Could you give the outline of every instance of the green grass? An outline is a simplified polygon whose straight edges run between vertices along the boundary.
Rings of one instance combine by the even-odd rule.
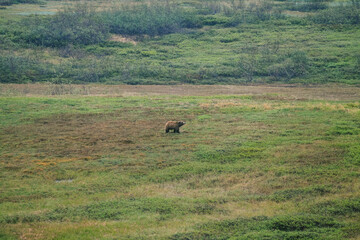
[[[228,220],[210,223],[199,226],[197,231],[192,233],[178,234],[174,235],[169,239],[336,239],[344,237],[340,230],[343,225],[330,218],[314,216],[314,215],[287,215],[270,218],[262,216],[251,218],[240,218],[233,220]]]
[[[107,239],[111,238],[130,239],[274,239],[342,239],[358,237],[359,201],[359,145],[360,123],[358,101],[293,100],[284,98],[280,91],[279,94],[195,96],[175,96],[167,95],[122,97],[106,96],[83,96],[1,97],[0,172],[0,211],[1,237],[5,239],[26,237],[42,239]],[[164,123],[171,118],[188,122],[181,129],[181,134],[165,134]]]

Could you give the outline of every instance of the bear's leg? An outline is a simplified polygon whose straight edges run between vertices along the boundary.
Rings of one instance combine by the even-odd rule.
[[[167,127],[165,131],[167,132],[165,133],[169,133],[169,129]]]
[[[181,133],[179,131],[179,127],[178,127],[176,128],[175,128],[174,132],[177,133]]]

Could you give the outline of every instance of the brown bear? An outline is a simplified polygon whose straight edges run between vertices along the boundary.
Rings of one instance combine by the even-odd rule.
[[[174,130],[174,133],[180,133],[178,129],[186,123],[182,121],[168,121],[165,126],[165,132],[168,133],[170,129],[171,130]]]

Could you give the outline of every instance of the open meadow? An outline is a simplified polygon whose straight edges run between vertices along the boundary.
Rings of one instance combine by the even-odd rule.
[[[0,0],[0,239],[74,239],[188,239],[259,239],[360,239],[360,0],[50,0]],[[179,133],[165,133],[165,123],[170,120],[185,121]]]
[[[252,239],[359,239],[360,235],[360,103],[359,88],[344,86],[320,86],[316,87],[276,86],[134,86],[62,85],[60,91],[58,85],[0,85],[0,239]],[[178,134],[164,132],[164,125],[167,120],[187,121]]]

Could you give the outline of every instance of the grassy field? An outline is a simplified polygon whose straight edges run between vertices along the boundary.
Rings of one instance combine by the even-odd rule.
[[[98,85],[78,86],[36,85],[0,85],[0,239],[360,239],[360,233],[360,171],[360,114],[359,89],[340,86],[315,87],[277,86],[102,86]],[[179,134],[165,134],[164,125],[167,120],[182,120],[187,122]]]

